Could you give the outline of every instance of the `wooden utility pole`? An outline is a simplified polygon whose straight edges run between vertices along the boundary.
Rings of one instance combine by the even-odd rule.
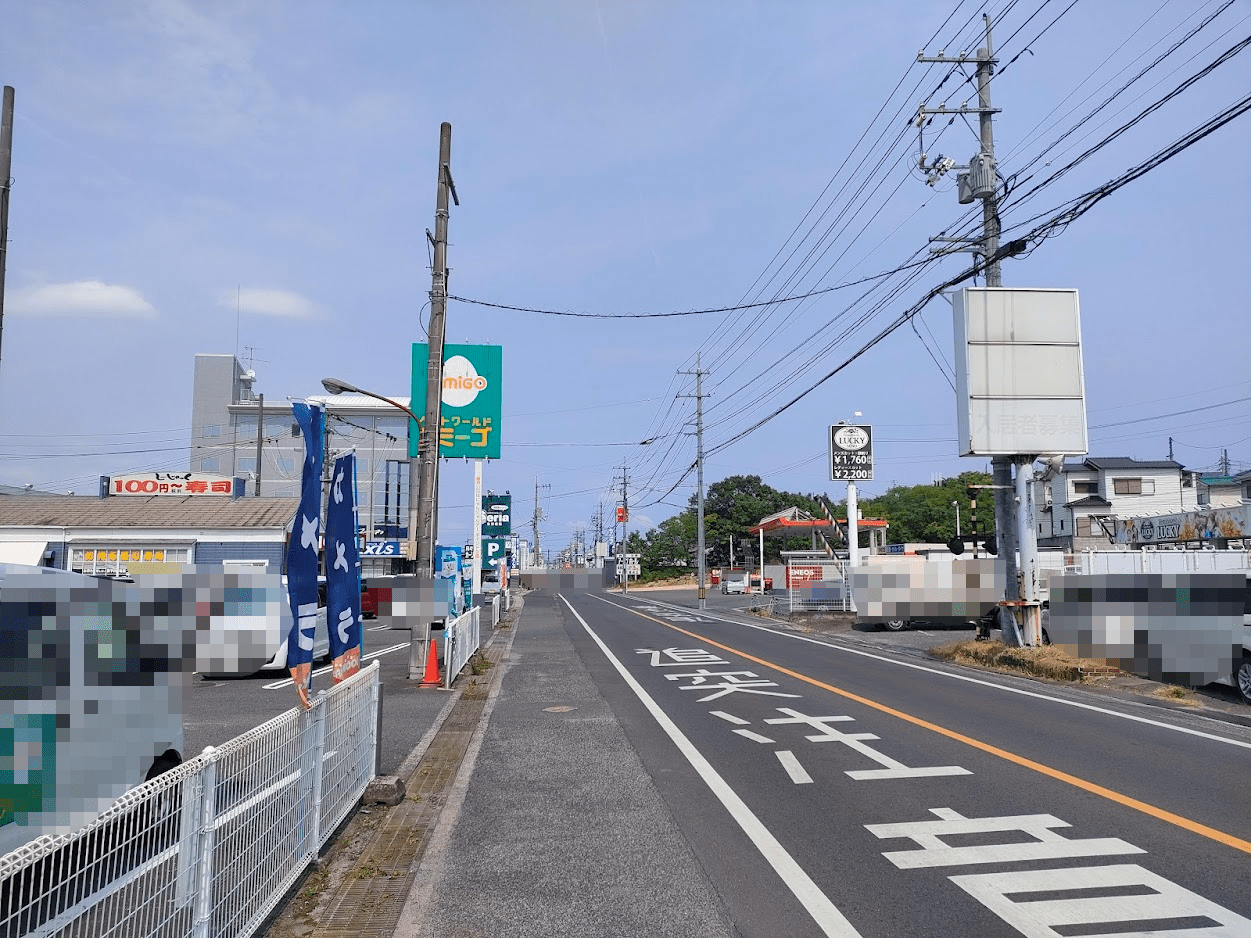
[[[14,99],[14,87],[4,85],[3,92],[2,114],[0,112],[0,340],[2,338],[5,285],[5,274],[7,263],[8,220],[12,153],[12,142]]]
[[[423,427],[420,432],[417,460],[410,459],[409,531],[408,535],[410,559],[416,560],[416,575],[425,578],[434,578],[434,550],[437,539],[437,498],[438,450],[440,439],[442,378],[446,320],[447,278],[446,253],[449,210],[449,195],[458,204],[450,169],[451,124],[443,121],[440,128],[440,139],[429,321],[426,402]],[[412,493],[418,493],[415,504]]]

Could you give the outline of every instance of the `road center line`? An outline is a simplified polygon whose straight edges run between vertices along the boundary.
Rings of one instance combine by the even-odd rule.
[[[754,623],[743,622],[706,612],[704,614],[719,621],[764,632],[784,638],[813,644],[839,652],[868,658],[877,661],[994,689],[1102,714],[1251,750],[1251,743],[1118,711],[1010,686],[892,658],[840,644],[835,644],[803,635],[782,631]],[[654,600],[650,601],[656,605],[669,605],[673,608],[684,608]],[[613,605],[619,605],[608,600],[602,600]]]
[[[750,661],[941,735],[1150,816],[1251,855],[1251,842],[1049,766],[837,687],[666,622],[599,596],[594,596],[603,602]]]
[[[862,938],[857,931],[706,759],[615,656],[563,594],[557,594],[569,609],[615,669],[740,827],[826,935],[832,938]]]

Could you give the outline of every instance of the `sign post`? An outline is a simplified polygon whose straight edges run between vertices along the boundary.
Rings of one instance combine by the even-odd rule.
[[[1016,468],[1016,515],[1019,557],[1018,584],[1008,583],[1009,596],[1016,586],[1016,599],[1008,598],[1028,646],[1042,643],[1032,476],[1032,463],[1041,455],[1084,455],[1088,450],[1079,305],[1077,290],[987,287],[961,289],[953,297],[958,446],[961,456],[1010,457]],[[1009,563],[1012,559],[1010,550],[1003,555]]]
[[[482,538],[483,511],[482,506],[482,460],[475,460],[474,465],[473,527],[473,538],[471,543],[478,544]],[[479,562],[472,565],[472,582],[471,593],[474,605],[479,605],[481,601],[482,587],[482,566]]]

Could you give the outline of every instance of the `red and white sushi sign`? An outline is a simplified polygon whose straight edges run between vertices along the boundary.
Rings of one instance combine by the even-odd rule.
[[[198,473],[164,472],[154,472],[114,476],[109,478],[108,493],[114,496],[149,496],[161,495],[230,496],[234,494],[234,480],[228,477]]]

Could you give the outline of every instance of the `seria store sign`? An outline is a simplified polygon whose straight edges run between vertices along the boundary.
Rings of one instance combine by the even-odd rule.
[[[154,472],[109,477],[108,491],[110,495],[118,496],[191,495],[219,495],[230,496],[234,494],[234,480],[228,477],[198,473],[173,473]]]

